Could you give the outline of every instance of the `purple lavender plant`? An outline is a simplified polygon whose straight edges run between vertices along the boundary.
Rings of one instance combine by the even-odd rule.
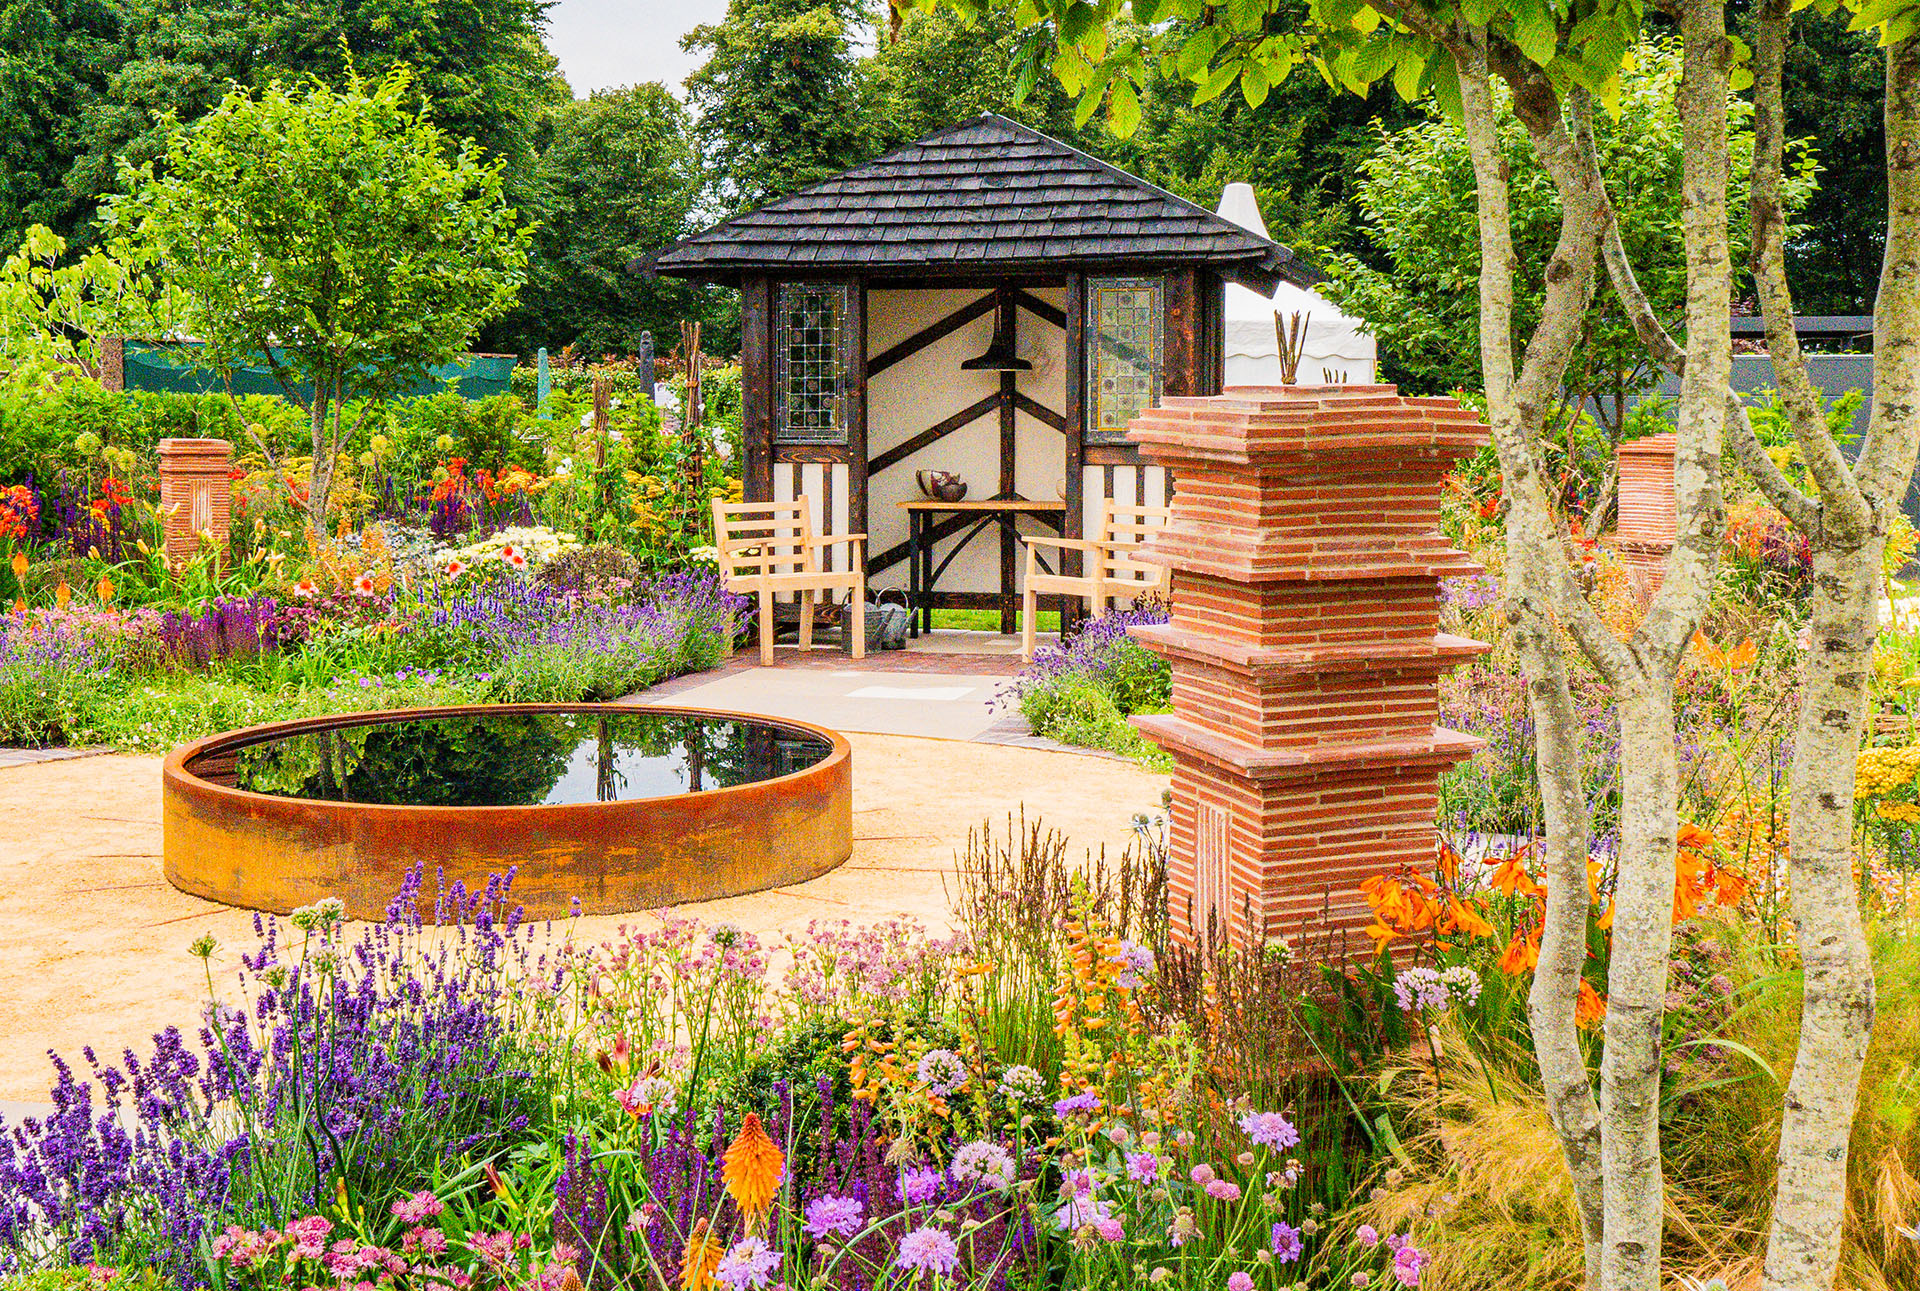
[[[337,1188],[372,1207],[429,1184],[435,1166],[497,1155],[523,1138],[550,1107],[550,1094],[499,1012],[500,992],[509,976],[525,981],[543,971],[517,911],[504,915],[512,877],[495,877],[481,894],[443,889],[434,904],[437,919],[457,925],[451,937],[425,941],[419,907],[421,872],[416,866],[383,922],[349,942],[323,906],[295,913],[296,939],[283,943],[280,921],[256,918],[259,947],[242,957],[239,997],[246,1007],[213,1001],[193,1047],[173,1028],[156,1036],[154,1055],[143,1063],[130,1050],[116,1066],[86,1055],[94,1080],[81,1082],[56,1056],[55,1114],[0,1129],[0,1274],[23,1269],[50,1236],[74,1261],[153,1264],[188,1288],[202,1282],[201,1239],[229,1223],[277,1226],[332,1199]]]
[[[158,635],[165,657],[176,665],[191,669],[204,669],[218,661],[230,659],[251,659],[279,648],[288,623],[285,608],[271,596],[218,597],[199,610],[168,611],[160,621]]]

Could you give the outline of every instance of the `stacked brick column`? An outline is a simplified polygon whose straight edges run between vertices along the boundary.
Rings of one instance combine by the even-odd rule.
[[[1243,388],[1207,398],[1169,398],[1134,422],[1129,436],[1177,481],[1170,521],[1149,556],[1172,567],[1172,622],[1134,633],[1173,667],[1173,713],[1134,718],[1137,727],[1174,757],[1171,878],[1174,926],[1184,936],[1205,935],[1210,920],[1239,940],[1285,935],[1297,945],[1329,936],[1370,954],[1370,942],[1353,934],[1372,919],[1357,890],[1364,879],[1403,864],[1427,871],[1436,855],[1436,777],[1479,745],[1477,738],[1436,728],[1438,676],[1488,646],[1438,632],[1437,580],[1481,569],[1447,544],[1438,527],[1439,485],[1452,464],[1488,440],[1476,416],[1449,398],[1402,398],[1389,386]]]
[[[165,553],[169,564],[177,570],[205,550],[206,535],[211,535],[211,549],[223,559],[229,547],[232,488],[230,473],[232,446],[225,440],[176,438],[159,440],[160,507],[164,515]]]
[[[1649,592],[1657,590],[1663,580],[1666,558],[1673,545],[1677,530],[1674,478],[1675,433],[1663,433],[1622,444],[1617,451],[1617,490],[1618,520],[1614,545],[1623,561],[1635,572],[1636,580]]]

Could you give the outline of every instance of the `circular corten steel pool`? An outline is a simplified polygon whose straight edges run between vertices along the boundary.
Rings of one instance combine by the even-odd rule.
[[[490,875],[517,868],[512,895],[532,918],[565,916],[576,899],[583,914],[627,912],[741,894],[811,879],[842,864],[851,854],[851,752],[845,738],[819,727],[744,714],[626,705],[499,705],[390,711],[275,723],[212,736],[175,750],[163,765],[164,871],[176,888],[223,903],[283,913],[329,896],[342,899],[351,918],[382,919],[411,865],[424,866],[423,914],[431,918],[436,879],[479,891]]]

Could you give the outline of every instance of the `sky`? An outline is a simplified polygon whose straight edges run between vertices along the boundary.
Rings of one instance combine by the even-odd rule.
[[[680,49],[680,36],[695,26],[719,21],[725,14],[728,0],[558,0],[549,11],[548,45],[576,96],[584,97],[593,90],[660,80],[678,97],[685,97],[680,81],[697,65],[695,56]]]

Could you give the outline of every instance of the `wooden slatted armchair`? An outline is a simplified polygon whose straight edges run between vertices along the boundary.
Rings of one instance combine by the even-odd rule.
[[[1059,594],[1086,599],[1093,614],[1100,614],[1110,599],[1169,595],[1171,571],[1165,566],[1138,559],[1140,547],[1167,522],[1170,508],[1118,502],[1110,498],[1103,501],[1099,530],[1086,539],[1022,535],[1027,551],[1022,619],[1022,656],[1030,659],[1034,653],[1038,594]],[[1052,548],[1059,560],[1069,551],[1081,552],[1083,573],[1070,576],[1063,571],[1050,573],[1039,566],[1039,548]]]
[[[774,650],[774,598],[789,592],[801,596],[800,645],[803,650],[811,649],[815,593],[850,592],[850,646],[853,659],[865,657],[865,534],[814,534],[810,499],[803,495],[791,503],[713,503],[715,542],[722,584],[728,591],[758,597],[760,662],[764,666],[772,665]],[[847,570],[823,568],[822,552],[842,543],[848,546]]]

